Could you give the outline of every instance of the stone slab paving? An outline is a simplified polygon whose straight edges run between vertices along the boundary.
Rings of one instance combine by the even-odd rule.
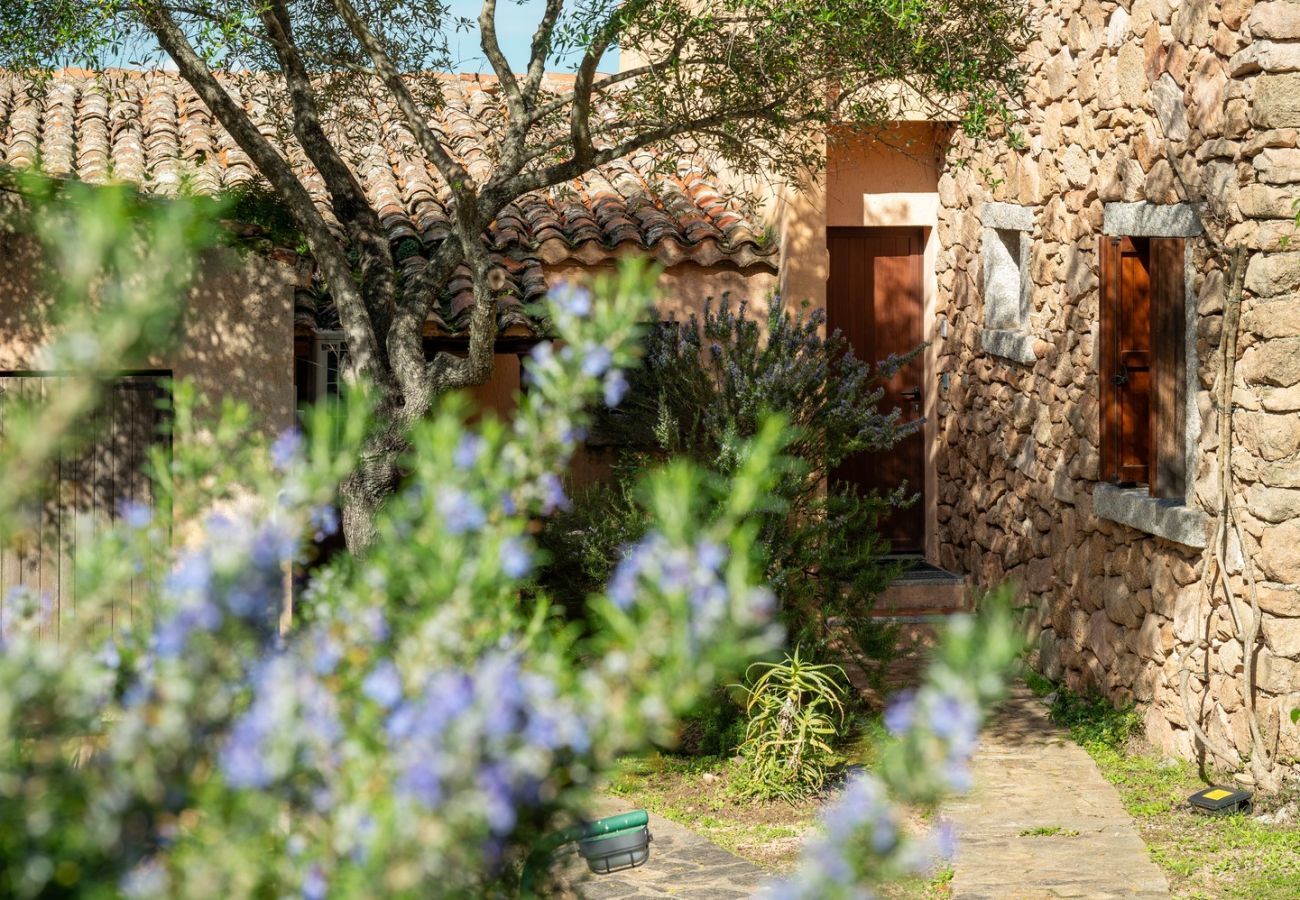
[[[955,899],[1038,900],[1042,898],[1164,898],[1170,895],[1166,877],[1153,861],[1113,786],[1105,780],[1087,753],[1049,720],[1044,703],[1020,685],[987,726],[972,766],[975,787],[972,793],[947,805],[945,811],[955,824],[959,840],[951,888]],[[1062,833],[1048,836],[1022,833],[1036,829],[1060,828]]]
[[[563,880],[571,884],[574,894],[587,900],[657,900],[662,897],[677,900],[739,900],[750,897],[770,876],[759,867],[724,850],[683,826],[651,813],[649,826],[652,837],[650,857],[642,867],[602,876],[591,875],[577,852],[563,862]],[[598,804],[597,815],[604,816],[630,811],[630,806],[613,801]]]

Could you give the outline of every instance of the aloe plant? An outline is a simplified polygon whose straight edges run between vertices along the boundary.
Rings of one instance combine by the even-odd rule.
[[[745,796],[792,799],[820,790],[836,757],[832,743],[844,726],[845,710],[842,700],[844,672],[838,665],[808,663],[798,647],[780,662],[761,662],[751,665],[746,672],[746,711],[748,722],[745,737],[739,749],[742,758],[741,773],[734,783]]]

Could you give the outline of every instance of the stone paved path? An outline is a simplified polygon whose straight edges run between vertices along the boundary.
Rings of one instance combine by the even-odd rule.
[[[1043,702],[1020,685],[986,730],[972,767],[976,787],[971,794],[948,805],[945,812],[954,822],[959,838],[951,888],[954,898],[1012,900],[1050,898],[1168,898],[1168,881],[1150,857],[1114,787],[1106,781],[1088,755],[1060,729],[1050,723]],[[1054,835],[1022,834],[1033,829],[1061,829]]]
[[[565,880],[574,883],[578,895],[589,900],[654,900],[659,897],[677,900],[738,900],[750,897],[769,877],[761,868],[722,849],[680,825],[651,813],[649,827],[652,837],[650,858],[642,867],[603,876],[589,875],[583,861],[576,854],[564,864]],[[611,801],[600,806],[596,812],[602,816],[629,811],[630,806]]]

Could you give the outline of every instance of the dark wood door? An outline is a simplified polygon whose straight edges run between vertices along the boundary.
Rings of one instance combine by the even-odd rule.
[[[827,290],[828,328],[840,330],[847,338],[856,356],[874,364],[893,355],[903,355],[917,348],[923,340],[923,302],[922,269],[924,234],[921,228],[829,228],[828,233],[830,273]],[[918,499],[908,507],[894,511],[882,525],[882,534],[891,541],[894,552],[922,552],[924,540],[924,436],[920,428],[887,451],[860,455],[845,461],[832,476],[856,484],[864,491],[890,492],[902,485]],[[901,409],[904,421],[918,420],[923,416],[924,360],[919,354],[885,383],[881,410]]]

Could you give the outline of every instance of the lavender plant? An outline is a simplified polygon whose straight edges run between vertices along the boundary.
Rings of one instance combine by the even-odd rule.
[[[776,297],[765,320],[725,297],[685,323],[662,323],[648,334],[645,365],[632,373],[627,402],[600,413],[592,431],[599,442],[623,449],[613,482],[588,488],[570,514],[556,518],[542,536],[556,563],[545,573],[548,585],[575,600],[605,582],[623,546],[647,528],[636,485],[642,474],[663,458],[688,459],[725,477],[736,467],[737,455],[768,415],[782,415],[789,424],[789,438],[773,497],[758,512],[766,578],[779,598],[782,620],[792,639],[816,659],[847,650],[866,671],[874,671],[893,651],[894,631],[870,614],[876,598],[898,572],[876,524],[894,507],[912,502],[906,487],[887,497],[860,493],[854,486],[834,480],[836,468],[854,454],[884,450],[919,427],[902,421],[898,410],[881,410],[882,382],[912,355],[870,363],[856,358],[841,333],[827,334],[824,310],[791,309]]]

